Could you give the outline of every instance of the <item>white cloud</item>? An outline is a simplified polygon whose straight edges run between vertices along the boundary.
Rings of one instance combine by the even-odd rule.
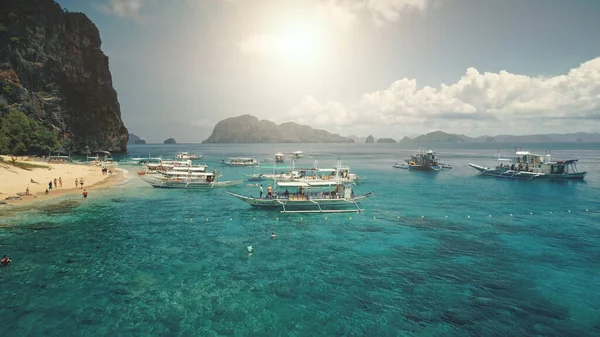
[[[144,0],[107,0],[107,2],[103,4],[96,4],[95,7],[102,12],[124,18],[130,18],[136,20],[141,20],[142,18],[140,11],[144,4]]]
[[[394,82],[387,89],[364,94],[354,103],[347,106],[338,102],[320,103],[311,96],[306,97],[300,104],[289,111],[289,117],[296,121],[309,123],[314,127],[360,125],[382,128],[401,125],[405,128],[415,127],[425,129],[435,126],[448,130],[447,126],[453,126],[458,133],[461,129],[494,128],[500,130],[507,127],[540,132],[536,127],[552,126],[556,128],[556,120],[581,126],[588,129],[600,123],[600,57],[584,63],[563,75],[552,77],[533,77],[509,73],[505,71],[497,73],[482,73],[471,67],[456,83],[435,88],[427,86],[419,89],[416,80],[405,78]]]

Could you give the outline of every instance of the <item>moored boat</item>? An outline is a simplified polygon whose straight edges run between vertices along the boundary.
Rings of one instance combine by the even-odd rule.
[[[534,179],[573,180],[583,180],[587,172],[580,172],[577,167],[578,159],[565,160],[552,162],[550,154],[542,155],[518,150],[515,154],[515,158],[506,159],[498,158],[498,162],[496,166],[491,168],[470,163],[468,165],[475,169],[482,175],[513,179],[523,179],[530,180]]]
[[[234,157],[222,161],[223,165],[240,167],[247,166],[254,166],[258,165],[258,162],[256,158],[244,157],[238,157],[232,158]]]
[[[298,159],[303,157],[303,152],[301,151],[293,151],[291,155],[293,159]]]
[[[417,154],[413,155],[406,160],[408,170],[423,171],[432,171],[436,172],[445,169],[451,169],[450,165],[439,163],[439,158],[437,158],[435,152],[432,150],[425,151],[421,151]],[[399,168],[406,168],[398,163],[393,166]]]
[[[177,159],[182,160],[195,160],[202,159],[203,156],[201,155],[197,155],[193,153],[184,152],[180,152],[175,155],[176,160]]]
[[[145,175],[141,178],[155,188],[187,189],[204,189],[235,186],[241,184],[243,180],[225,181],[217,181],[218,176],[216,171],[208,172],[181,171],[177,170],[165,172],[158,176],[151,176]]]
[[[266,209],[277,209],[284,213],[330,213],[353,212],[362,212],[365,210],[360,208],[358,204],[363,200],[374,195],[374,191],[360,195],[355,195],[351,184],[338,183],[333,186],[326,186],[314,185],[309,182],[291,181],[287,182],[277,182],[275,185],[286,190],[282,193],[273,192],[263,197],[257,197],[230,192],[228,193],[254,207]],[[288,188],[293,189],[293,192],[289,193]]]

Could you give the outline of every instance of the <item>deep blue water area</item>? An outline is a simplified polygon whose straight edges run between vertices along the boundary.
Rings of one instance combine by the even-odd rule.
[[[252,173],[254,169],[221,167],[217,164],[231,155],[272,158],[275,153],[302,150],[306,154],[295,166],[334,167],[338,159],[367,180],[357,186],[358,193],[374,191],[376,195],[361,204],[364,214],[282,214],[276,211],[256,210],[225,193],[225,189],[189,191],[153,189],[134,173],[139,167],[121,166],[128,171],[125,184],[108,190],[91,190],[88,199],[70,195],[62,205],[0,217],[0,254],[11,254],[14,264],[0,268],[0,336],[330,336],[341,335],[370,336],[600,336],[600,144],[520,145],[524,149],[542,153],[551,146],[554,160],[580,158],[579,169],[589,172],[584,182],[516,181],[479,176],[467,163],[494,165],[499,145],[441,145],[434,148],[441,159],[454,169],[431,174],[396,169],[391,166],[417,150],[402,149],[396,144],[189,144],[167,145],[130,145],[129,156],[172,156],[179,151],[200,152],[211,169],[223,171],[223,179],[241,179],[240,173]],[[257,195],[259,189],[246,183],[228,190]],[[503,158],[515,151],[512,144],[502,149]],[[250,257],[245,249],[250,244],[256,249]]]

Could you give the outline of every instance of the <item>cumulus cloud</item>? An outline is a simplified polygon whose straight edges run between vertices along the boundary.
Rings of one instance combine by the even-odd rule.
[[[96,4],[95,7],[102,12],[124,18],[130,18],[136,20],[141,20],[142,18],[140,11],[144,4],[144,0],[107,0],[107,2],[102,4]]]
[[[321,127],[331,124],[340,126],[357,125],[369,125],[375,127],[395,125],[413,126],[432,125],[448,125],[476,127],[495,125],[499,128],[521,124],[531,130],[546,123],[550,125],[552,121],[561,120],[573,123],[584,120],[594,123],[600,122],[600,57],[584,63],[563,75],[551,77],[532,77],[502,71],[498,73],[481,72],[471,67],[457,82],[450,85],[442,85],[436,88],[427,86],[419,88],[415,79],[401,79],[394,82],[386,89],[363,94],[357,101],[349,105],[338,102],[329,102],[321,103],[310,95],[289,111],[289,117],[298,121]]]

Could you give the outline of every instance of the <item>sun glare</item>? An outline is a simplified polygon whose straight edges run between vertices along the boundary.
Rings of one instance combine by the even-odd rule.
[[[282,52],[284,57],[297,61],[310,61],[317,57],[318,51],[316,36],[310,32],[294,32],[283,36],[282,37]]]

